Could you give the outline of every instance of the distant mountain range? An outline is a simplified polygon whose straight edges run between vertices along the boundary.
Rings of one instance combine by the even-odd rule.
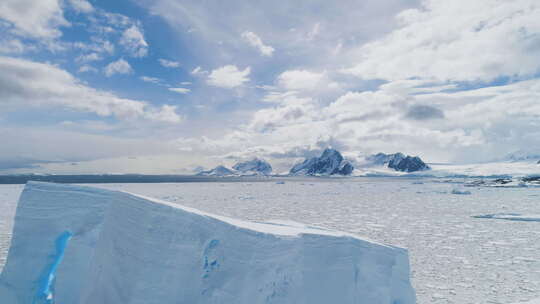
[[[267,161],[257,158],[248,161],[242,162],[237,163],[230,169],[221,165],[216,167],[213,169],[205,171],[202,171],[197,174],[199,176],[245,176],[260,175],[264,176],[272,174],[272,167]]]
[[[419,171],[429,170],[430,168],[420,157],[416,156],[412,156],[406,155],[399,153],[389,154],[380,153],[373,155],[369,156],[365,159],[375,165],[379,165],[386,166],[396,171],[407,172],[409,173]]]
[[[391,176],[411,174],[418,175],[443,176],[526,176],[540,174],[540,151],[538,154],[529,152],[518,151],[508,155],[503,159],[489,163],[471,164],[427,164],[418,156],[411,156],[399,152],[391,154],[379,153],[362,158],[352,159],[345,158],[338,150],[331,148],[326,148],[320,156],[307,158],[296,164],[288,171],[287,175],[296,176]],[[203,171],[196,175],[211,177],[236,176],[267,176],[272,175],[272,167],[266,160],[255,158],[250,160],[239,162],[230,168],[219,166],[211,170]]]
[[[219,165],[213,169],[199,172],[197,175],[200,176],[233,176],[237,175],[234,171],[221,165]]]
[[[524,161],[530,161],[532,160],[538,162],[536,163],[540,163],[540,151],[531,151],[519,150],[506,155],[503,159],[503,160],[515,162]]]
[[[244,162],[240,162],[231,167],[238,172],[242,173],[244,175],[270,175],[272,172],[272,167],[267,161],[257,158]]]
[[[344,176],[353,175],[355,168],[352,161],[345,159],[341,153],[337,150],[332,148],[326,148],[319,157],[315,157],[307,158],[303,161],[294,165],[289,171],[288,175],[299,176],[325,176],[340,175]],[[402,153],[389,154],[379,153],[367,157],[366,160],[360,167],[362,170],[362,165],[370,168],[375,166],[389,168],[394,171],[408,173],[429,170],[430,168],[420,157],[405,155]],[[257,158],[250,160],[236,163],[232,168],[228,168],[221,165],[213,169],[198,173],[199,176],[238,176],[253,175],[266,176],[272,174],[272,167],[267,161]]]
[[[315,157],[306,159],[301,163],[294,165],[290,170],[289,174],[292,175],[351,175],[354,169],[353,165],[348,161],[344,159],[340,152],[334,149],[329,148],[325,149],[320,157]]]

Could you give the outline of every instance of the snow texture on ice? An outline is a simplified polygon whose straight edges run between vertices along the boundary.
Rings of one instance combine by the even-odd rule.
[[[371,242],[346,233],[336,232],[296,224],[247,222],[209,214],[191,208],[127,193],[87,187],[41,183],[29,183],[23,191],[17,209],[11,246],[6,264],[0,277],[0,303],[20,304],[67,303],[93,304],[170,303],[330,303],[408,304],[416,301],[409,279],[409,268],[407,250]]]
[[[453,179],[366,177],[342,179],[294,177],[282,177],[262,182],[226,182],[131,184],[92,184],[97,187],[138,193],[225,216],[254,221],[273,219],[306,223],[310,225],[345,231],[367,236],[379,242],[394,244],[408,249],[410,255],[412,283],[416,291],[418,304],[434,304],[521,303],[540,297],[540,230],[537,222],[512,221],[474,218],[470,215],[502,213],[538,214],[539,190],[533,187],[475,187],[472,195],[452,195],[450,189],[477,179],[451,178]],[[0,185],[0,270],[3,266],[10,241],[15,208],[23,185]],[[250,196],[251,200],[239,200],[238,195]],[[284,185],[275,183],[284,180]]]

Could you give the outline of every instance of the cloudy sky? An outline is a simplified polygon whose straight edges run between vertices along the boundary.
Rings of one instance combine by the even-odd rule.
[[[302,156],[311,155],[330,145],[352,158],[377,152],[401,152],[420,156],[428,162],[476,162],[500,158],[509,152],[540,148],[540,3],[536,0],[421,0],[341,0],[255,1],[236,0],[2,0],[0,4],[0,173],[40,172],[63,173],[186,173],[198,166],[210,167],[256,156],[268,159],[275,166],[283,169]]]

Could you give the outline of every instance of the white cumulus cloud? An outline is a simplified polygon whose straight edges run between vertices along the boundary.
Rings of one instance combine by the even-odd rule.
[[[127,61],[123,59],[118,60],[110,63],[105,67],[104,71],[106,76],[110,77],[116,74],[129,74],[133,73],[133,70],[131,66]]]
[[[489,81],[502,77],[527,77],[540,72],[540,7],[536,0],[499,1],[495,0],[455,0],[451,1],[439,0],[428,0],[423,2],[423,8],[405,10],[398,15],[401,26],[385,37],[364,45],[357,50],[356,65],[347,71],[365,79],[378,79],[395,80],[413,78],[433,79],[439,81]]]
[[[0,56],[0,70],[4,71],[0,75],[0,92],[3,92],[1,103],[7,103],[17,106],[55,106],[64,107],[78,111],[95,113],[100,116],[114,116],[120,119],[143,119],[173,123],[179,123],[183,118],[176,113],[174,106],[166,105],[155,107],[144,101],[133,100],[119,97],[109,92],[94,89],[82,83],[66,71],[52,65],[14,58]]]
[[[209,85],[225,88],[234,88],[240,86],[249,81],[248,77],[251,71],[250,67],[245,68],[244,70],[240,70],[239,68],[234,65],[227,65],[214,70],[208,75],[208,79],[207,81]]]
[[[22,35],[34,38],[56,38],[61,36],[61,32],[58,28],[61,26],[70,26],[69,22],[64,18],[60,0],[41,0],[37,1],[31,0],[2,0],[0,3],[0,18],[8,21],[14,26],[17,33]]]
[[[72,8],[78,12],[85,13],[90,13],[94,11],[94,8],[88,1],[84,0],[70,0],[68,1]]]
[[[280,74],[277,79],[279,85],[284,88],[290,90],[306,90],[313,89],[319,86],[326,78],[325,73],[321,73],[313,72],[305,70],[289,70]]]

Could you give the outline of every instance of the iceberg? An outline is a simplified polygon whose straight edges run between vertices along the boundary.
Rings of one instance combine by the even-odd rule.
[[[0,277],[0,303],[19,304],[128,304],[225,303],[246,304],[269,303],[321,304],[325,303],[356,304],[411,304],[415,302],[415,293],[410,283],[408,255],[406,249],[375,243],[352,235],[299,224],[247,222],[210,214],[186,207],[129,193],[72,185],[31,182],[26,185],[17,207],[11,246],[6,264]]]
[[[452,188],[451,194],[462,195],[470,195],[472,194],[471,191],[465,190],[458,188],[454,188],[453,190]]]

